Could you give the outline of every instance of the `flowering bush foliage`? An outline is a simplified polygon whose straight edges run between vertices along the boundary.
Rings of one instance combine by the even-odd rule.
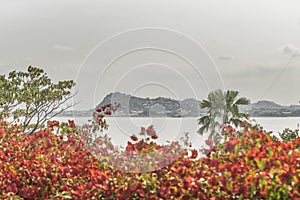
[[[203,161],[209,166],[212,173],[207,181],[209,187],[213,186],[216,190],[211,194],[225,198],[276,199],[294,199],[300,197],[300,185],[299,181],[300,173],[300,149],[298,147],[300,143],[300,138],[287,142],[273,141],[269,134],[251,127],[246,122],[241,126],[244,126],[243,130],[238,132],[227,126],[225,134],[228,139],[222,144],[218,146],[218,151],[213,152],[209,158],[204,158]]]
[[[225,127],[224,132],[226,139],[224,143],[215,146],[210,138],[206,142],[210,148],[204,151],[208,154],[201,158],[197,158],[198,151],[194,149],[189,152],[183,149],[176,143],[166,146],[156,144],[154,135],[158,136],[153,128],[141,128],[141,134],[148,136],[140,140],[139,136],[133,135],[124,150],[117,149],[112,145],[108,136],[93,138],[96,144],[84,149],[86,144],[79,131],[73,131],[74,125],[71,120],[65,125],[64,134],[55,134],[55,129],[62,124],[55,122],[49,123],[48,129],[38,131],[31,135],[22,133],[22,127],[0,122],[0,198],[31,199],[150,199],[295,199],[300,198],[300,138],[287,142],[273,141],[268,133],[256,129],[245,123],[239,132],[230,127]],[[155,162],[163,150],[168,156],[160,157],[159,162],[167,162],[163,165]],[[175,158],[172,162],[168,163],[170,157]],[[144,159],[140,164],[132,161],[140,161]]]
[[[8,126],[5,122],[1,122],[0,129],[1,146],[0,151],[0,190],[1,200],[10,196],[19,197],[26,199],[58,199],[71,197],[74,198],[87,198],[98,195],[99,188],[103,189],[107,188],[107,182],[105,182],[105,177],[112,172],[109,169],[101,170],[98,165],[98,160],[87,151],[82,148],[82,143],[76,138],[74,134],[66,133],[67,140],[64,140],[62,136],[58,136],[52,133],[50,129],[36,132],[32,135],[23,134],[20,127],[16,125]],[[95,172],[98,176],[92,176]]]

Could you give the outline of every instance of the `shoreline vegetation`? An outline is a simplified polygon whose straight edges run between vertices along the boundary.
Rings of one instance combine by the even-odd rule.
[[[4,75],[0,75],[0,167],[0,199],[146,199],[201,199],[205,200],[238,199],[300,199],[300,143],[299,130],[284,129],[278,136],[271,136],[271,132],[267,132],[258,124],[252,124],[249,115],[240,105],[246,106],[250,103],[248,99],[243,97],[238,97],[239,91],[226,91],[218,90],[210,92],[206,100],[201,101],[200,105],[204,112],[199,121],[199,134],[209,133],[209,137],[205,141],[206,146],[201,148],[190,143],[188,132],[181,138],[183,145],[176,141],[161,145],[157,143],[158,135],[153,125],[142,127],[138,133],[133,133],[128,138],[126,148],[121,148],[114,145],[108,135],[103,132],[109,128],[105,118],[122,109],[122,102],[104,103],[97,106],[92,113],[92,120],[81,126],[76,125],[74,121],[61,122],[51,119],[69,107],[59,108],[72,97],[71,89],[74,85],[73,81],[62,81],[56,84],[51,82],[44,71],[37,68],[29,67],[27,72],[11,72],[8,78]],[[166,114],[176,114],[181,108],[174,100],[162,101],[166,107]],[[158,98],[154,100],[147,99],[145,104],[138,104],[141,108],[151,105],[158,106],[152,112],[143,114],[153,115],[160,110],[161,105],[155,105],[164,98]],[[187,106],[193,101],[189,100],[184,106],[185,112],[192,108]],[[5,120],[12,116],[14,120],[11,124]],[[136,104],[129,104],[130,108]]]

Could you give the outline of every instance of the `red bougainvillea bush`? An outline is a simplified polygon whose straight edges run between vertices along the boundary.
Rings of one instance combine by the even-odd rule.
[[[190,152],[183,150],[178,154],[179,147],[175,143],[167,147],[154,143],[156,136],[149,140],[143,139],[139,140],[134,134],[123,151],[112,146],[107,136],[98,137],[96,144],[85,149],[86,145],[91,145],[82,137],[83,133],[76,129],[73,122],[69,121],[65,126],[63,134],[57,134],[55,130],[59,123],[55,122],[49,123],[49,128],[30,135],[22,134],[20,126],[10,125],[5,122],[0,122],[0,199],[300,199],[300,138],[287,142],[273,141],[269,134],[251,127],[245,123],[239,132],[230,127],[224,128],[225,142],[215,147],[211,140],[205,141],[210,148],[205,150],[206,156],[202,158],[197,158],[198,151],[194,150]],[[131,161],[138,155],[145,155],[146,163],[157,166],[151,171],[134,171],[134,167],[139,168],[138,162],[129,166],[127,161]],[[155,163],[152,157],[160,156],[159,151],[168,147],[168,157],[162,157],[158,159],[166,164],[162,165]],[[170,162],[167,158],[172,156],[174,160]],[[111,159],[114,155],[118,155],[117,159]],[[120,158],[124,162],[119,162]]]

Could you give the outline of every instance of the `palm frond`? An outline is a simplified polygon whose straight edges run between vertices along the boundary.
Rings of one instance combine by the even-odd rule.
[[[208,116],[205,116],[201,117],[198,121],[200,122],[198,123],[203,125],[206,124],[209,120],[210,122],[210,117]]]
[[[226,93],[226,105],[230,105],[233,104],[233,103],[237,96],[239,92],[237,91],[228,90]]]
[[[239,116],[241,118],[249,119],[249,114],[244,113],[240,113]]]
[[[199,128],[198,133],[201,135],[203,135],[206,130],[206,127],[203,126]]]
[[[246,98],[242,97],[243,98],[239,98],[235,103],[237,105],[246,105],[250,104],[250,100]]]
[[[210,108],[211,106],[211,102],[206,100],[203,100],[200,105],[201,108]]]
[[[236,126],[238,126],[242,121],[238,118],[231,118],[230,121],[232,123]]]
[[[231,108],[230,112],[231,112],[233,116],[238,116],[239,114],[239,110],[238,105],[234,104]]]

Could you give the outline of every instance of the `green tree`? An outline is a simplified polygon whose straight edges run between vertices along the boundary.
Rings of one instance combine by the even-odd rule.
[[[2,74],[0,78],[1,95],[0,99],[1,113],[1,117],[13,117],[15,122],[21,122],[24,132],[32,133],[53,117],[74,105],[68,104],[67,103],[75,94],[71,94],[71,90],[75,84],[72,80],[64,81],[60,81],[57,83],[53,83],[46,73],[41,69],[29,66],[26,72],[18,71],[14,71],[10,72],[7,78]]]
[[[238,106],[250,104],[250,101],[246,98],[237,98],[239,93],[236,91],[229,90],[225,92],[221,90],[216,90],[209,93],[207,100],[203,100],[199,106],[204,109],[208,109],[207,114],[199,119],[199,125],[201,125],[198,131],[199,134],[203,135],[205,132],[210,131],[209,137],[213,138],[215,143],[219,142],[221,137],[220,133],[224,126],[231,124],[237,127],[242,121],[242,119],[247,119],[249,118],[248,114],[241,113]]]
[[[298,138],[299,137],[300,137],[299,133],[299,129],[291,130],[293,129],[285,128],[283,131],[278,133],[279,137],[275,137],[277,136],[273,135],[273,140],[276,141],[280,140],[284,142],[287,142],[292,141]]]
[[[5,75],[0,75],[0,120],[3,120],[8,117],[13,109],[14,108],[17,106],[17,102],[15,101],[17,92],[15,92],[17,88],[12,82],[8,81],[5,77]]]

